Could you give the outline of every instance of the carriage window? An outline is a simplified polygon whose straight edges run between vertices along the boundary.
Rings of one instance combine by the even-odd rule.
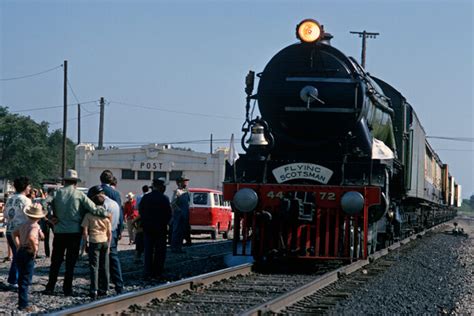
[[[196,192],[194,193],[193,194],[193,204],[196,205],[208,205],[208,193],[202,193]]]
[[[214,205],[215,206],[220,206],[220,203],[218,194],[213,193]]]

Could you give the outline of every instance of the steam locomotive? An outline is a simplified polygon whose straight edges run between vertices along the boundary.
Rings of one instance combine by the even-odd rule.
[[[255,73],[251,71],[246,78],[246,113],[241,144],[245,152],[235,162],[230,159],[227,165],[224,186],[224,198],[232,202],[234,214],[234,255],[252,255],[260,261],[284,258],[318,260],[355,260],[363,258],[399,239],[454,217],[461,200],[461,189],[449,172],[448,165],[443,163],[427,141],[425,132],[413,108],[398,90],[383,80],[368,74],[356,61],[331,45],[331,37],[316,20],[307,19],[297,25],[296,32],[299,42],[284,48],[274,56],[257,76],[259,80],[257,93],[253,94]],[[257,103],[262,117],[252,118],[252,104]]]

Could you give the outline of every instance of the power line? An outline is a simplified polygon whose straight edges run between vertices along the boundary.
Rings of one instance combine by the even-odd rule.
[[[64,105],[60,105],[58,106],[51,106],[47,107],[43,106],[35,106],[31,108],[19,110],[17,111],[11,111],[11,113],[18,113],[27,112],[44,110],[58,108],[62,108],[63,106]],[[78,104],[82,104],[80,105],[91,103],[95,103],[99,100],[93,100],[89,101],[81,102],[76,103],[68,104],[68,106],[75,106]]]
[[[113,103],[132,107],[141,108],[158,111],[173,113],[189,115],[195,116],[208,117],[226,119],[230,119],[241,120],[241,118],[228,116],[220,115],[206,114],[202,113],[190,112],[172,110],[161,108],[148,106],[133,104],[117,101],[109,101],[109,103]]]
[[[443,151],[460,152],[474,152],[474,150],[472,149],[453,149],[445,148],[447,149],[442,148],[440,149],[434,149],[437,151]]]
[[[198,144],[209,143],[210,139],[204,139],[200,140],[196,140],[176,141],[160,141],[159,144]],[[128,141],[110,141],[108,142],[104,142],[104,144],[123,144],[138,145],[142,145],[156,143],[156,141],[147,141],[149,142],[144,141],[138,142],[132,141],[126,142]],[[213,139],[213,142],[218,143],[229,143],[230,139]],[[85,143],[93,143],[95,142],[91,142],[85,141]]]
[[[74,91],[74,89],[73,89],[69,79],[67,79],[67,83],[72,93],[78,104],[80,104],[80,102]]]
[[[21,79],[28,78],[40,75],[57,69],[63,67],[62,63],[61,65],[57,66],[53,68],[49,69],[36,73],[28,75],[21,76],[8,78],[4,78],[0,79],[0,81],[5,81],[16,80]]]
[[[92,116],[97,115],[100,113],[98,112],[94,112],[86,115],[81,116],[81,118],[84,118]],[[52,122],[48,125],[54,125],[59,124],[64,122],[62,121],[55,121],[57,122]],[[67,122],[77,120],[77,117],[73,117],[75,118],[68,119]]]
[[[470,142],[474,142],[474,138],[472,137],[453,137],[435,136],[426,136],[426,138],[435,139],[449,140],[456,141]]]

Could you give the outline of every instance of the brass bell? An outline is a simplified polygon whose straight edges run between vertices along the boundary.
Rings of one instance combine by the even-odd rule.
[[[263,146],[268,145],[268,141],[265,139],[264,132],[264,128],[261,124],[257,123],[253,126],[252,127],[251,132],[251,136],[247,142],[249,145],[258,146]]]

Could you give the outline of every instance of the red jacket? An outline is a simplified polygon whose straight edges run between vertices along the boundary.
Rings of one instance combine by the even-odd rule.
[[[135,219],[138,215],[138,211],[136,208],[136,200],[134,199],[135,200],[125,202],[124,207],[124,216],[126,220],[131,220]]]

